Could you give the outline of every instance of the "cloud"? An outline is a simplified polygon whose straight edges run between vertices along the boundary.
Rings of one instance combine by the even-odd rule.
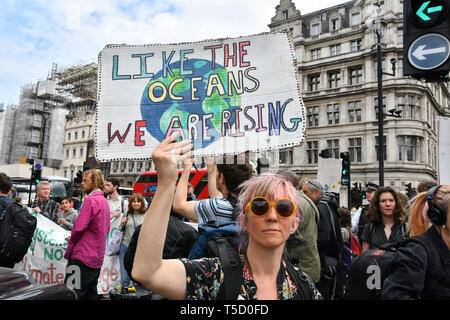
[[[0,15],[0,42],[5,49],[0,51],[0,59],[2,66],[0,73],[0,102],[14,102],[18,104],[20,85],[46,78],[53,62],[57,62],[60,67],[69,67],[75,64],[97,61],[97,56],[106,44],[118,43],[137,44],[192,42],[208,39],[243,36],[269,31],[268,25],[275,14],[275,7],[280,2],[272,0],[151,0],[61,0],[57,1],[39,0],[8,0],[3,5]],[[299,1],[296,1],[297,10],[301,7]],[[334,1],[316,0],[314,2],[330,2]],[[306,6],[302,0],[302,6]]]

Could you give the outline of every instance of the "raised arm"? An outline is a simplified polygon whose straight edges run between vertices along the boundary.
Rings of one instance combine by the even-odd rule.
[[[222,198],[223,196],[221,192],[217,189],[217,173],[218,173],[216,164],[213,157],[207,157],[206,162],[207,162],[208,178],[208,189],[209,197],[212,198]]]
[[[173,210],[179,214],[191,220],[198,220],[194,209],[196,201],[195,200],[191,201],[187,201],[187,190],[189,179],[190,172],[192,167],[192,160],[187,158],[183,165],[183,171],[178,183],[175,194],[173,204]]]
[[[162,257],[173,196],[173,192],[177,178],[177,162],[190,157],[190,152],[192,145],[189,140],[172,143],[180,134],[176,133],[162,141],[152,154],[152,158],[155,164],[158,178],[158,187],[151,205],[148,210],[142,226],[137,245],[132,272],[132,277],[147,288],[169,299],[185,299],[186,295],[186,272],[183,264],[179,259],[163,260]]]

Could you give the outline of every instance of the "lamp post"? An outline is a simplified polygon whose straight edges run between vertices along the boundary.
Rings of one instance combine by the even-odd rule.
[[[395,65],[397,60],[393,57],[390,61],[392,65],[392,73],[382,72],[382,58],[381,39],[382,35],[381,31],[382,27],[381,12],[380,8],[381,4],[378,0],[378,14],[376,20],[374,20],[375,27],[375,31],[377,38],[377,74],[378,96],[378,149],[379,171],[379,186],[384,186],[384,119],[385,115],[383,109],[383,95],[382,78],[383,74],[395,76]]]

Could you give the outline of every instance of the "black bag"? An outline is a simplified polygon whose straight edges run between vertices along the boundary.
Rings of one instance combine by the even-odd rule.
[[[182,221],[182,219],[176,214],[172,212],[169,218],[169,220],[163,252],[163,259],[187,258],[192,247],[197,238],[197,230],[193,227]],[[124,267],[130,278],[133,266],[139,236],[142,225],[138,225],[135,230],[124,257]]]
[[[381,300],[382,292],[384,281],[389,275],[390,271],[390,265],[399,248],[404,246],[409,242],[415,242],[420,244],[426,248],[429,257],[430,259],[430,252],[429,245],[424,237],[418,236],[391,243],[388,243],[381,246],[377,249],[372,249],[364,252],[352,262],[349,272],[349,288],[348,299],[355,300]],[[431,258],[430,263],[431,268],[435,263]]]
[[[0,220],[0,261],[10,266],[21,261],[31,244],[33,235],[37,225],[37,218],[32,215],[27,209],[15,203],[7,205],[4,201],[0,200],[0,204],[6,209],[1,213]]]
[[[226,239],[221,237],[214,242],[217,246],[224,274],[224,281],[220,287],[217,297],[217,300],[237,300],[243,280],[243,265],[241,256],[239,256],[238,251]],[[298,291],[302,300],[313,300],[315,295],[315,286],[312,280],[299,270],[295,269],[294,265],[287,260],[285,260],[287,271]]]

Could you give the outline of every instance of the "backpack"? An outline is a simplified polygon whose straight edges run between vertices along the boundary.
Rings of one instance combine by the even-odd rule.
[[[233,206],[232,221],[211,221],[204,223],[198,225],[198,237],[191,250],[188,259],[210,258],[215,257],[223,258],[220,255],[220,251],[218,245],[218,239],[223,239],[222,244],[229,246],[229,249],[237,252],[239,244],[238,234],[241,230],[240,224],[236,221],[238,210],[237,199],[230,194],[227,195],[227,201]]]
[[[343,257],[347,272],[349,272],[350,267],[352,263],[361,253],[361,249],[359,244],[359,240],[350,232],[349,233],[349,246],[344,245],[344,250]]]
[[[32,238],[37,225],[37,218],[30,213],[27,209],[15,203],[9,205],[2,200],[0,200],[0,204],[5,208],[1,214],[0,219],[0,260],[3,262],[7,261],[10,266],[22,260],[32,242]]]
[[[215,243],[220,254],[220,258],[224,274],[224,281],[221,285],[217,296],[217,300],[236,300],[239,296],[243,280],[243,259],[239,254],[237,250],[234,250],[224,238],[218,238]],[[286,269],[298,291],[302,300],[310,300],[314,299],[316,293],[316,289],[312,279],[308,277],[303,273],[296,269],[292,263],[285,259]]]
[[[349,275],[349,291],[348,298],[354,300],[354,299],[371,300],[381,300],[382,292],[384,281],[389,275],[390,269],[390,264],[397,252],[399,248],[404,246],[409,242],[415,242],[424,246],[428,254],[429,260],[429,268],[431,271],[436,264],[433,260],[434,255],[430,255],[430,245],[426,239],[421,236],[417,236],[392,243],[388,243],[381,246],[377,249],[373,249],[363,252],[358,258],[354,260],[350,268]],[[374,278],[379,276],[379,279]]]

